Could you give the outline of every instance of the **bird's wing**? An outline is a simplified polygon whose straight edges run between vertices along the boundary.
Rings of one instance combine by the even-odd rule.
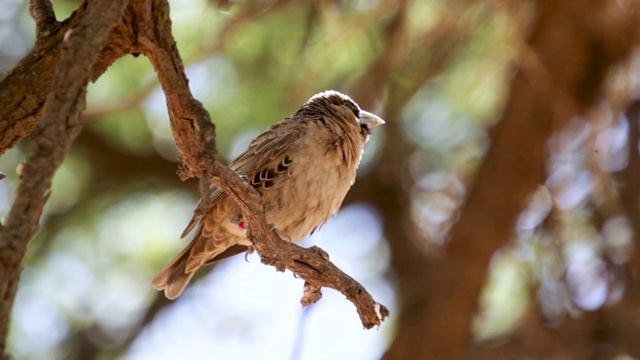
[[[302,122],[291,117],[283,120],[271,126],[259,135],[250,143],[248,147],[229,167],[248,181],[255,187],[260,185],[253,181],[254,176],[260,173],[263,168],[274,160],[282,157],[287,149],[292,143],[303,135],[304,129]],[[206,215],[202,213],[194,213],[193,217],[183,232],[181,237],[185,237]],[[227,194],[217,188],[213,191],[211,204],[207,213]],[[266,176],[264,180],[272,180]]]
[[[291,146],[292,143],[303,135],[304,129],[302,122],[293,118],[287,118],[271,126],[255,138],[249,145],[246,151],[239,156],[231,165],[230,168],[242,176],[248,177],[256,174],[266,165],[282,156],[287,148]]]

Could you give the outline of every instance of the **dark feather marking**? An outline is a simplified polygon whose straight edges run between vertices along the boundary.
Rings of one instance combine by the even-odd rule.
[[[277,173],[273,170],[275,169],[266,169],[262,171],[264,172],[264,174],[263,179],[268,180],[272,180],[275,178],[276,174]]]
[[[288,156],[285,156],[285,157],[278,165],[276,169],[277,172],[285,172],[288,168],[291,165],[292,161]]]
[[[260,178],[260,173],[256,173],[251,182],[251,185],[255,188],[259,187],[261,181]]]
[[[256,189],[262,186],[264,188],[271,188],[274,184],[274,180],[278,173],[282,172],[288,168],[282,163],[278,165],[277,170],[270,168],[263,168],[260,172],[256,173],[252,179],[251,184]],[[289,164],[291,163],[289,159]],[[288,156],[286,159],[288,160]],[[282,166],[282,170],[280,170]]]

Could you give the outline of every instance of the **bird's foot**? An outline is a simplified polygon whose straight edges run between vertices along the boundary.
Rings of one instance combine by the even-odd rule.
[[[309,249],[317,253],[325,260],[329,261],[329,260],[330,257],[328,253],[319,247],[314,245],[315,246],[311,246]]]
[[[271,225],[272,230],[279,236],[280,240],[281,239],[288,242],[292,242],[292,241],[289,235],[283,231],[277,228],[272,224]]]

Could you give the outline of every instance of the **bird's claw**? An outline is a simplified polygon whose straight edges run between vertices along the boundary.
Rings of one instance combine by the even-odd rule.
[[[246,249],[245,255],[244,257],[246,262],[248,262],[248,256],[252,254],[255,250],[255,247],[251,245],[252,246],[248,246],[247,251]]]
[[[271,224],[272,229],[279,237],[281,239],[288,242],[292,242],[290,236],[283,231],[275,227],[274,224]]]
[[[314,245],[315,246],[311,246],[310,249],[311,250],[317,253],[324,259],[328,261],[330,257],[328,253],[319,247]]]

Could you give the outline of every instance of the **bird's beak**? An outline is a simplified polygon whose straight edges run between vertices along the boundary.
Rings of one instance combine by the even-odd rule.
[[[359,114],[359,118],[361,123],[367,126],[368,129],[370,129],[383,124],[385,123],[385,121],[379,117],[373,114],[363,110],[360,110]]]

